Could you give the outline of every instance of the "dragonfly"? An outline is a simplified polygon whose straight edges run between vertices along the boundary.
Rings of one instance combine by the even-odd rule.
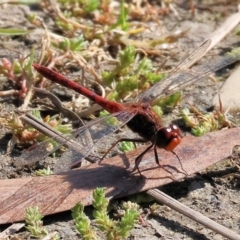
[[[131,139],[127,138],[121,139],[112,145],[111,149],[120,141],[130,141],[143,143],[150,142],[150,144],[135,160],[134,170],[137,169],[140,174],[139,165],[144,156],[153,147],[156,163],[161,167],[158,156],[157,148],[162,148],[168,151],[172,151],[176,155],[173,150],[180,144],[182,138],[180,130],[178,126],[172,123],[168,126],[163,126],[161,118],[153,111],[152,106],[156,100],[162,99],[174,93],[222,68],[223,68],[239,60],[240,58],[240,53],[226,55],[189,70],[189,67],[199,60],[206,52],[211,44],[211,39],[207,39],[185,59],[176,67],[162,80],[156,83],[148,89],[140,94],[133,100],[124,104],[116,102],[110,101],[93,92],[81,85],[54,71],[36,63],[33,64],[34,69],[44,77],[52,81],[75,91],[83,95],[96,103],[109,112],[110,115],[94,120],[74,131],[73,136],[78,144],[78,150],[66,151],[57,163],[56,172],[66,171],[80,162],[90,154],[94,148],[111,134],[117,131],[125,125],[131,130],[139,135],[139,138]],[[44,146],[44,143],[40,143],[36,148],[30,151],[25,151],[20,158],[21,164],[29,164],[41,160],[40,157],[45,154],[49,154]],[[118,120],[111,124],[110,119],[113,117]],[[89,133],[93,141],[88,140]]]

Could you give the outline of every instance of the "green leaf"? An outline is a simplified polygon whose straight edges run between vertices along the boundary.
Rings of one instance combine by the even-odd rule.
[[[11,4],[22,4],[20,5],[24,4],[27,5],[39,3],[41,1],[37,0],[17,0],[15,1],[10,1],[6,3]]]
[[[16,36],[17,35],[24,35],[29,33],[33,31],[31,30],[17,29],[13,28],[3,29],[5,28],[0,28],[0,35]]]
[[[120,146],[120,150],[124,152],[127,152],[135,149],[135,146],[133,142],[126,141],[122,141],[124,142],[121,142]]]

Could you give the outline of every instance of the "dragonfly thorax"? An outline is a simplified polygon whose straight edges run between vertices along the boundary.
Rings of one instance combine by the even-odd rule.
[[[161,118],[153,111],[150,104],[146,103],[141,103],[139,104],[134,104],[128,105],[128,106],[131,111],[136,113],[134,117],[127,123],[127,125],[133,132],[137,133],[143,138],[147,141],[151,141],[152,143],[151,139],[157,134],[158,129],[162,128]]]

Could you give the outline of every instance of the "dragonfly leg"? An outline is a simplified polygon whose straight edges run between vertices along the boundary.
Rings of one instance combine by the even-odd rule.
[[[154,150],[155,160],[158,166],[164,170],[169,173],[173,176],[171,172],[171,171],[168,170],[161,165],[158,158],[157,147],[156,143],[154,146]]]
[[[146,148],[135,160],[135,165],[132,171],[133,172],[137,169],[139,174],[140,174],[141,177],[142,175],[139,169],[139,165],[144,155],[152,148],[154,144],[152,142],[151,145]]]
[[[123,141],[133,142],[135,146],[136,149],[136,144],[134,143],[139,142],[144,143],[147,141],[141,138],[137,139],[122,138],[118,140],[113,144],[112,145],[107,151],[101,158],[99,162],[100,164],[101,162],[112,149],[119,143]]]
[[[172,176],[172,172],[168,170],[161,165],[159,161],[157,150],[157,146],[155,144],[154,148],[155,160],[157,164],[167,172],[171,174]],[[181,161],[178,156],[174,151],[171,151],[176,157],[180,164],[182,170],[185,175],[188,176],[187,172],[185,171],[182,165]]]
[[[173,151],[171,151],[176,157],[180,164],[182,170],[186,177],[188,177],[188,174],[184,168],[183,169],[182,163],[180,159],[177,154]]]
[[[161,168],[170,174],[171,174],[172,177],[171,178],[175,181],[177,180],[175,178],[172,174],[172,172],[163,167],[160,163],[158,157],[157,149],[157,145],[155,143],[154,147],[154,151],[155,159],[156,162],[159,166]]]

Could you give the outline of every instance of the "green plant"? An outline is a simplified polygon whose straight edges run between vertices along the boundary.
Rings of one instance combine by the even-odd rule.
[[[135,149],[135,146],[133,142],[129,141],[122,141],[120,145],[120,150],[124,152],[127,152]]]
[[[82,51],[86,46],[88,42],[86,41],[82,35],[79,36],[74,38],[64,38],[58,42],[52,42],[52,45],[57,48],[58,48],[64,51]]]
[[[133,203],[130,208],[128,202],[127,207],[125,206],[124,213],[120,221],[117,221],[110,219],[107,209],[109,202],[105,196],[105,189],[101,188],[96,188],[93,193],[93,205],[94,209],[93,215],[98,228],[103,232],[108,240],[118,240],[125,239],[129,235],[129,231],[133,228],[139,214],[138,209]],[[72,215],[76,223],[76,227],[78,231],[82,234],[83,239],[91,240],[93,239],[97,239],[96,234],[90,224],[90,220],[84,213],[84,209],[83,204],[79,203],[72,209]]]
[[[33,76],[32,68],[32,64],[34,60],[35,54],[35,50],[36,49],[32,48],[30,54],[26,55],[28,56],[23,56],[16,60],[15,59],[12,63],[9,59],[3,57],[0,61],[0,75],[2,75],[9,79],[15,84],[20,87],[20,90],[4,91],[0,92],[1,96],[11,95],[12,94],[20,96],[18,97],[23,99],[26,95],[28,90],[28,86],[31,85],[32,80]]]
[[[118,101],[125,98],[127,95],[133,96],[138,94],[136,93],[141,91],[146,89],[154,83],[161,80],[165,75],[161,74],[153,73],[152,70],[153,69],[151,61],[145,57],[141,60],[139,62],[135,62],[136,54],[136,50],[134,46],[127,46],[124,50],[120,51],[118,56],[119,62],[113,71],[108,71],[102,72],[102,77],[103,81],[106,85],[110,87],[114,86],[114,90],[108,95],[108,100],[114,100]]]
[[[32,127],[26,124],[22,123],[22,122],[19,116],[13,113],[11,116],[6,116],[6,119],[3,118],[0,123],[11,130],[13,135],[22,143],[29,143],[33,141],[40,142],[45,141],[43,140],[49,139],[49,143],[53,145],[53,148],[56,144],[55,140],[50,140],[49,138]],[[58,120],[58,115],[51,116],[47,116],[44,118],[42,118],[40,112],[37,110],[32,110],[32,115],[44,122],[63,134],[68,136],[71,135],[72,129],[72,125],[70,124],[62,124],[62,120],[60,117]]]
[[[84,210],[84,206],[80,203],[79,203],[75,205],[75,206],[72,210],[72,216],[75,221],[75,225],[77,229],[81,234],[84,240],[89,240],[96,239],[96,235],[92,228],[91,227],[90,223],[91,223],[89,218],[85,215]]]
[[[53,173],[49,166],[48,165],[47,169],[42,169],[38,170],[34,173],[36,173],[36,176],[47,176],[53,174]]]
[[[191,105],[190,104],[190,109],[186,108],[184,108],[181,112],[181,116],[185,123],[187,127],[190,127],[191,129],[192,134],[196,136],[201,136],[207,133],[208,132],[215,131],[222,128],[226,127],[230,127],[232,123],[228,120],[225,113],[223,113],[222,109],[213,111],[214,112],[202,114],[197,108]]]
[[[43,216],[39,213],[38,207],[28,207],[26,210],[26,215],[25,220],[27,224],[26,229],[31,232],[32,235],[37,238],[41,238],[47,235],[48,233],[48,232],[44,226],[43,228],[43,224],[42,220]]]
[[[129,26],[129,23],[127,21],[128,12],[126,8],[124,6],[124,2],[126,1],[122,0],[121,0],[120,9],[120,14],[118,19],[116,23],[111,26],[110,29],[113,29],[119,26],[120,26],[121,30],[125,31],[128,30]]]

